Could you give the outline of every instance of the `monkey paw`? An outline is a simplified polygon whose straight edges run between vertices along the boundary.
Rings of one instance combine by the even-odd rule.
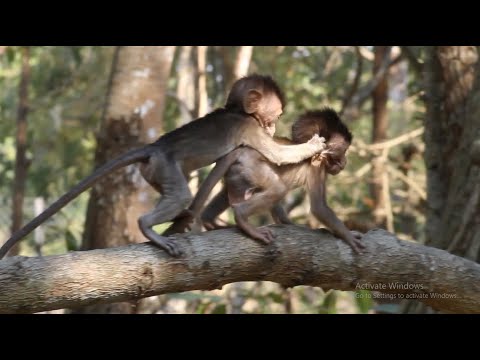
[[[321,166],[322,162],[324,161],[325,157],[320,154],[315,154],[311,159],[311,165],[315,167],[317,167]]]
[[[257,228],[251,234],[253,238],[262,242],[267,245],[271,243],[274,239],[274,238],[273,234],[271,230],[267,228]]]
[[[364,234],[360,232],[353,230],[350,231],[350,232],[354,237],[355,238],[359,240],[361,240],[362,239]]]
[[[317,149],[318,153],[319,152],[323,151],[326,147],[325,141],[326,141],[324,137],[319,137],[318,134],[316,134],[306,143],[314,145]]]
[[[360,241],[361,237],[357,237],[359,233],[355,235],[350,239],[346,240],[347,244],[352,248],[355,253],[359,254],[363,253],[363,249],[365,249],[365,245]]]
[[[172,240],[157,234],[157,236],[150,238],[151,242],[165,251],[171,256],[176,257],[180,257],[178,256],[182,255],[182,251],[179,249],[177,244],[173,241]]]
[[[179,220],[175,220],[175,222],[168,227],[162,234],[164,236],[168,236],[179,233],[184,233],[191,230],[189,222],[184,223],[181,219]]]

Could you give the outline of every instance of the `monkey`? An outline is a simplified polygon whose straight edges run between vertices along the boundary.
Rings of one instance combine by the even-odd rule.
[[[211,164],[240,146],[248,146],[257,150],[273,163],[278,165],[300,162],[325,149],[325,140],[316,135],[306,143],[295,146],[287,146],[276,144],[268,133],[282,113],[285,105],[285,99],[282,91],[272,77],[263,75],[253,74],[238,80],[233,84],[223,108],[219,108],[204,116],[159,137],[155,142],[127,152],[109,161],[97,169],[62,196],[43,212],[12,235],[0,249],[0,260],[20,240],[84,191],[91,187],[102,177],[116,170],[135,163],[140,163],[140,171],[145,180],[162,195],[156,207],[151,211],[138,218],[138,225],[143,235],[149,240],[172,256],[177,257],[181,255],[179,248],[172,240],[153,231],[152,226],[172,220],[186,210],[192,199],[186,177],[194,170]]]
[[[292,224],[282,206],[278,203],[288,191],[305,185],[309,192],[312,214],[350,246],[355,253],[361,253],[364,246],[360,241],[361,234],[357,232],[350,232],[327,204],[325,195],[327,175],[336,175],[346,167],[346,152],[352,141],[352,134],[333,109],[327,108],[307,112],[299,117],[292,126],[292,140],[284,138],[273,138],[278,143],[284,145],[304,143],[314,134],[324,137],[328,148],[320,154],[296,164],[277,165],[270,162],[257,151],[249,147],[238,148],[220,160],[202,185],[190,207],[191,217],[179,219],[172,226],[172,231],[180,231],[188,227],[188,222],[198,217],[201,209],[216,182],[224,175],[225,186],[214,198],[202,213],[201,221],[206,229],[211,230],[220,227],[214,219],[231,205],[237,226],[252,238],[268,244],[274,239],[270,230],[266,228],[256,228],[247,222],[249,216],[268,209],[276,223]]]

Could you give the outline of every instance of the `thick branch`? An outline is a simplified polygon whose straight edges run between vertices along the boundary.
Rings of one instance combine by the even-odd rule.
[[[438,310],[447,312],[480,313],[480,265],[442,250],[400,240],[384,230],[373,230],[365,235],[366,253],[355,256],[347,245],[324,231],[312,230],[297,226],[274,225],[270,227],[277,238],[273,244],[265,246],[244,237],[239,231],[231,229],[207,232],[199,235],[187,234],[178,235],[177,240],[185,255],[180,258],[170,258],[161,250],[149,244],[138,244],[115,248],[72,253],[56,256],[27,258],[23,257],[13,257],[0,261],[0,313],[27,313],[95,304],[131,300],[160,294],[196,290],[207,290],[219,288],[228,283],[242,281],[273,281],[288,287],[299,285],[320,286],[325,289],[353,290],[384,286],[383,292],[409,295],[414,294],[416,298]],[[407,289],[398,289],[398,284],[410,284]]]

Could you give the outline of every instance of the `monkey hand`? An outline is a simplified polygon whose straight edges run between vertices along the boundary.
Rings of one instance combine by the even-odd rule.
[[[347,236],[343,239],[353,250],[356,254],[361,254],[365,248],[365,246],[361,241],[363,234],[360,233],[356,231],[350,231]]]
[[[326,149],[325,138],[323,137],[319,137],[318,134],[315,134],[311,139],[307,141],[307,143],[312,145],[315,147],[316,151],[317,152],[321,152]]]
[[[322,164],[325,158],[321,153],[319,154],[315,154],[311,159],[311,165],[315,167],[320,167]]]
[[[353,230],[350,231],[350,232],[356,239],[361,240],[364,234],[360,232]]]

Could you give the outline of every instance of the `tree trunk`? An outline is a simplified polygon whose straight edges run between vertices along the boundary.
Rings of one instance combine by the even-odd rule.
[[[196,92],[196,107],[195,116],[196,118],[201,117],[207,114],[208,110],[208,97],[206,77],[206,72],[207,54],[208,46],[196,46],[197,64],[197,79],[196,83],[197,87]]]
[[[480,166],[475,160],[474,150],[480,136],[480,77],[478,57],[478,48],[471,46],[440,46],[427,48],[425,67],[427,114],[425,124],[425,162],[427,170],[427,208],[426,241],[428,245],[447,250],[454,254],[479,262],[480,258]],[[411,312],[422,312],[427,311],[424,306],[415,306],[411,304],[404,311]]]
[[[241,46],[238,50],[235,62],[234,69],[234,81],[242,77],[247,75],[250,64],[253,51],[253,46]]]
[[[108,160],[129,150],[156,140],[162,132],[162,120],[167,82],[174,53],[174,47],[148,46],[129,46],[116,48],[106,105],[99,135],[95,161],[96,166],[103,164]],[[151,209],[159,195],[142,179],[137,166],[129,166],[106,177],[94,186],[89,203],[83,241],[84,249],[90,249],[111,247],[147,241],[138,228],[137,218]],[[112,312],[130,312],[129,306],[106,310]]]
[[[382,153],[372,159],[372,179],[371,192],[374,204],[373,215],[375,224],[380,227],[386,227],[387,212],[386,209],[388,192],[385,188],[387,185],[384,178],[387,172],[385,167],[386,157],[386,153]],[[387,109],[388,95],[388,71],[381,78],[374,90],[372,94],[373,108],[373,116],[372,143],[385,141],[387,137],[388,117]],[[389,56],[389,47],[383,46],[376,46],[374,50],[374,59],[373,74],[377,73],[385,58]]]
[[[234,81],[234,69],[233,58],[232,54],[233,48],[230,46],[220,46],[220,53],[222,58],[223,66],[223,77],[225,86],[224,90],[225,96],[228,93]]]
[[[28,103],[28,88],[30,80],[30,67],[29,63],[30,57],[30,51],[29,47],[21,47],[22,59],[21,76],[19,88],[19,100],[17,116],[16,143],[16,150],[15,173],[13,186],[12,217],[12,223],[11,230],[12,234],[17,231],[22,227],[23,219],[23,209],[27,171],[29,164],[26,157],[27,139],[27,125]],[[19,246],[15,245],[9,252],[11,256],[19,254]]]
[[[480,257],[480,167],[473,162],[471,151],[476,140],[480,138],[480,77],[478,59],[478,49],[470,46],[444,46],[429,48],[427,67],[427,114],[425,139],[426,143],[425,158],[427,170],[428,209],[427,216],[427,244],[447,250],[458,255],[463,256],[478,262]]]
[[[179,107],[181,115],[181,125],[184,125],[192,120],[192,113],[195,108],[195,70],[193,60],[193,46],[181,46],[177,68],[178,80],[176,94],[177,98],[185,105]]]
[[[253,51],[253,46],[240,46],[234,56],[232,53],[233,48],[226,46],[221,48],[224,67],[224,75],[225,91],[227,94],[230,90],[234,82],[240,78],[247,75],[251,60]]]

